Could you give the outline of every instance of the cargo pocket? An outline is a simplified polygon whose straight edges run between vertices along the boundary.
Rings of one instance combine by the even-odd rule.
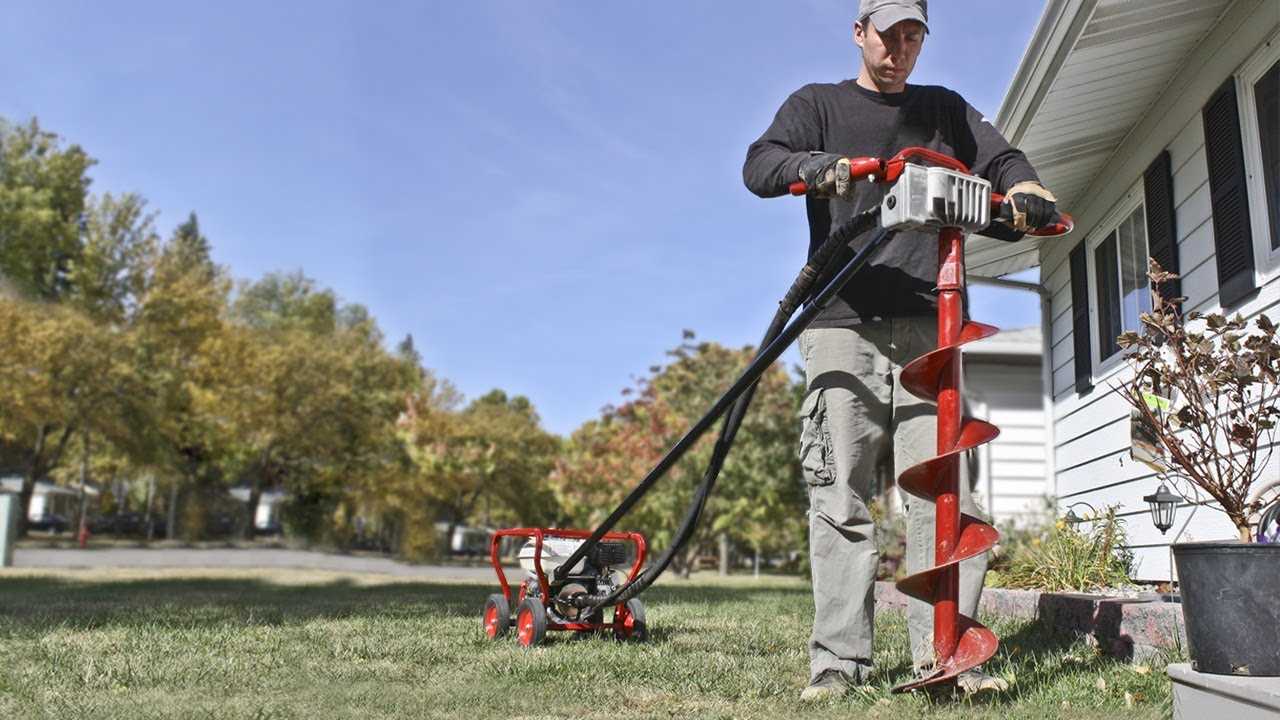
[[[823,391],[820,387],[810,392],[805,399],[799,415],[803,420],[799,457],[805,482],[811,486],[823,486],[833,484],[835,477],[835,470],[831,439],[827,421],[826,402]]]

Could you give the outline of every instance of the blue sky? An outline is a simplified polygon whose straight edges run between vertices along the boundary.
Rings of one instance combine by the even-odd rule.
[[[858,56],[850,38],[855,0],[668,0],[628,3],[511,0],[336,2],[103,3],[98,2],[7,2],[0,31],[0,116],[15,121],[33,117],[98,158],[92,190],[143,194],[166,235],[189,211],[196,210],[218,260],[241,280],[297,269],[372,311],[391,343],[411,332],[428,366],[473,397],[495,386],[531,397],[549,429],[566,434],[609,402],[679,342],[683,327],[733,347],[756,342],[803,259],[807,240],[802,202],[794,199],[758,200],[742,187],[740,172],[746,147],[762,132],[787,94],[805,83],[856,76]],[[993,118],[1041,11],[1041,1],[941,0],[931,3],[931,32],[912,82],[948,85]],[[1037,324],[1039,306],[1031,293],[975,289],[973,316],[1010,328]]]

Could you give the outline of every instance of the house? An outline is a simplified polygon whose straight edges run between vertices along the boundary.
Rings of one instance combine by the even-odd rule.
[[[45,480],[35,482],[28,510],[28,522],[50,527],[60,527],[64,530],[77,515],[81,501],[80,485],[61,486]],[[21,492],[23,479],[17,476],[0,477],[0,492],[7,492],[17,494]],[[91,505],[96,505],[100,492],[95,488],[86,485],[85,492],[86,500]]]
[[[259,496],[258,503],[254,511],[254,530],[259,533],[280,533],[282,528],[281,517],[281,506],[289,498],[284,491],[277,489],[268,489],[262,491]],[[229,489],[228,494],[235,499],[243,503],[248,503],[250,499],[250,488],[246,486],[237,486]]]
[[[1042,368],[1042,341],[1040,327],[1002,330],[998,335],[964,346],[965,395],[970,416],[988,421],[1000,427],[1001,433],[994,441],[977,448],[978,479],[975,487],[984,508],[996,523],[1032,521],[1043,515],[1046,498],[1052,494],[1052,476],[1045,461],[1046,434]]]
[[[1184,505],[1172,530],[1164,536],[1150,523],[1142,497],[1154,491],[1159,480],[1148,467],[1130,459],[1128,406],[1109,390],[1128,373],[1113,339],[1120,331],[1136,328],[1138,314],[1151,300],[1143,273],[1148,255],[1181,274],[1185,309],[1280,317],[1280,6],[1278,0],[1049,0],[995,122],[1012,143],[1025,151],[1063,207],[1076,217],[1075,233],[1064,238],[1002,244],[977,238],[968,245],[969,273],[993,278],[1039,265],[1044,311],[1043,330],[1051,377],[1048,389],[1051,482],[1061,512],[1081,501],[1098,508],[1116,504],[1126,524],[1139,580],[1168,580],[1172,571],[1168,546],[1174,540],[1233,538],[1236,534],[1221,512]],[[1280,454],[1276,454],[1266,477],[1280,475]]]

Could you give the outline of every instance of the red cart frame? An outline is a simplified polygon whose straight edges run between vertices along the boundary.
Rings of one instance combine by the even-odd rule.
[[[525,528],[510,528],[496,531],[491,540],[490,559],[505,598],[510,605],[517,605],[525,599],[525,585],[521,583],[519,596],[513,604],[512,591],[499,560],[499,548],[502,537],[533,538],[535,544],[534,565],[544,606],[551,606],[550,585],[542,568],[541,557],[544,538],[556,538],[585,540],[591,536],[591,531],[564,529]],[[603,535],[602,540],[630,541],[636,549],[636,557],[627,580],[629,582],[637,576],[645,561],[647,548],[644,536],[637,532],[610,532]],[[575,622],[565,623],[547,622],[547,630],[576,631],[591,631],[612,628],[619,622],[625,622],[626,609],[624,605],[617,605],[614,622]]]

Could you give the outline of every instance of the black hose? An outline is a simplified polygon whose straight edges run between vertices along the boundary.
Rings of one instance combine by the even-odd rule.
[[[668,453],[601,526],[558,567],[555,574],[558,582],[575,565],[697,440],[732,401],[732,408],[725,418],[710,461],[687,512],[670,545],[660,558],[631,581],[605,595],[577,597],[573,602],[575,606],[594,608],[623,603],[647,589],[665,570],[690,539],[750,404],[758,379],[893,233],[881,230],[842,267],[796,319],[788,325],[787,321],[804,300],[809,297],[816,280],[823,275],[839,252],[876,222],[879,214],[878,207],[855,216],[841,225],[809,259],[782,300],[753,360],[730,389],[713,407]]]

